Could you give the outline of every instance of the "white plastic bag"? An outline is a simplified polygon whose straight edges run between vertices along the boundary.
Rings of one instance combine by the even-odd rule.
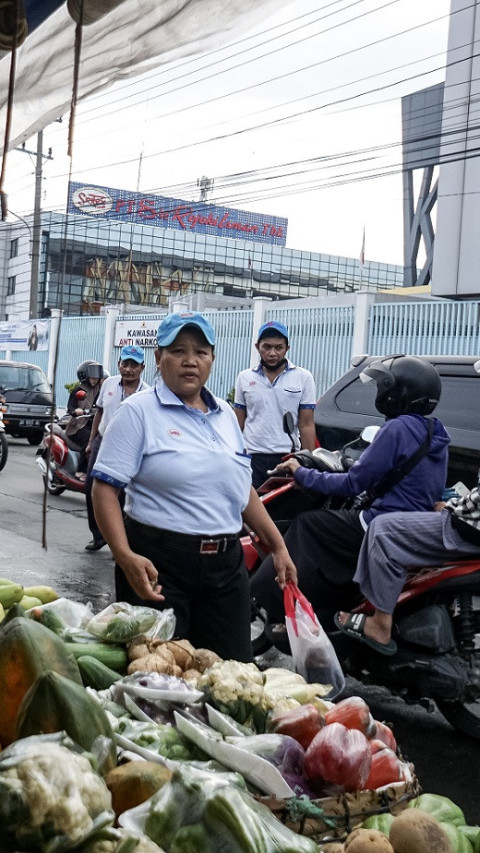
[[[284,601],[286,617],[286,626],[293,660],[297,672],[303,676],[308,683],[319,683],[332,686],[332,690],[323,698],[332,699],[342,691],[345,685],[345,678],[338,658],[330,640],[320,624],[311,604],[294,584],[287,583],[284,592]]]

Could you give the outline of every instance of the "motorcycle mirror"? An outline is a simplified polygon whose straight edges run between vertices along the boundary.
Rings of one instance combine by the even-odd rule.
[[[365,443],[371,444],[373,441],[380,428],[378,425],[370,425],[361,430],[360,436]]]
[[[295,429],[295,423],[294,418],[291,412],[286,412],[283,416],[283,430],[289,437],[291,441],[292,447],[292,452],[294,452],[296,448],[295,447],[294,433]]]

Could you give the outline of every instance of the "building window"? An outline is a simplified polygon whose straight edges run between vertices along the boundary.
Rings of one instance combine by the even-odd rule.
[[[18,238],[16,238],[10,241],[10,256],[9,254],[10,259],[18,256]]]
[[[16,276],[10,276],[7,280],[7,296],[10,296],[14,295],[16,286]]]

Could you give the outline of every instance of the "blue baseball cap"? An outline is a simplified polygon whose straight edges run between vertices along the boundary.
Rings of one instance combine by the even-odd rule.
[[[122,348],[120,355],[120,361],[132,360],[139,364],[143,364],[145,360],[145,356],[143,348],[139,346],[127,345]]]
[[[157,343],[159,347],[169,346],[174,341],[181,330],[187,327],[195,327],[201,331],[209,344],[215,346],[215,331],[207,319],[202,314],[195,312],[184,312],[182,313],[173,313],[166,316],[161,323],[158,329],[157,338]]]
[[[269,336],[274,336],[275,332],[286,338],[288,344],[288,330],[286,326],[282,323],[278,321],[268,321],[261,326],[258,333],[257,343],[264,336],[268,333],[273,331],[274,335],[270,334]]]

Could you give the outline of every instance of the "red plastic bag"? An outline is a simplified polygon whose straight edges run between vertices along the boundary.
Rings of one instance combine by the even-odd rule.
[[[284,590],[284,603],[286,618],[286,626],[293,659],[296,671],[300,674],[310,683],[329,684],[333,687],[325,698],[331,699],[338,695],[343,689],[345,685],[345,678],[333,646],[324,630],[320,624],[311,604],[301,592],[297,586],[291,583],[287,583]]]

